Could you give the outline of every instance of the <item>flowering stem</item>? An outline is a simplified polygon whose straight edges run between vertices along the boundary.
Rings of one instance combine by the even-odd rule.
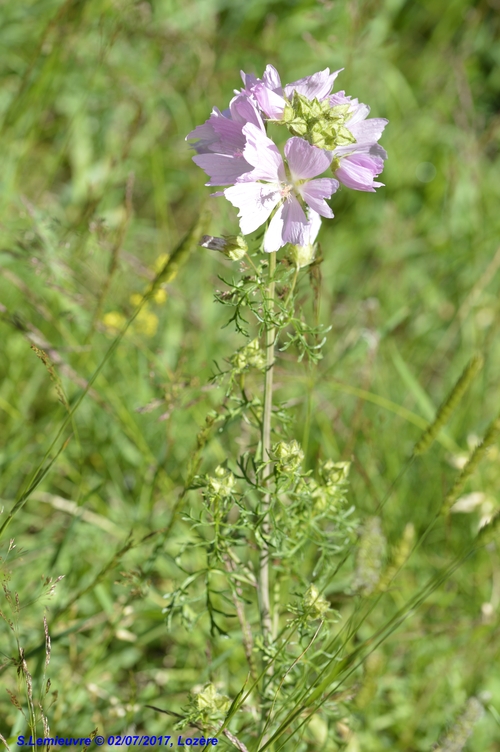
[[[272,474],[272,466],[270,462],[264,466],[262,477],[263,484],[266,489],[263,504],[263,510],[264,516],[262,530],[262,536],[264,540],[260,555],[259,578],[259,588],[260,612],[262,628],[265,638],[270,638],[272,631],[269,585],[269,550],[268,539],[270,531],[269,511],[271,500],[271,495],[268,489],[270,478]],[[265,325],[266,339],[266,365],[264,389],[264,404],[262,424],[262,462],[269,462],[269,457],[271,446],[271,424],[272,402],[274,355],[275,328],[268,318]],[[275,286],[276,252],[270,253],[268,285],[266,293],[267,317],[272,316],[274,306]]]

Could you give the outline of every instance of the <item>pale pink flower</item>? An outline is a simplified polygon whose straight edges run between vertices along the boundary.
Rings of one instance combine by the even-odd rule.
[[[310,222],[304,210],[304,205],[323,217],[333,218],[333,213],[326,201],[339,187],[338,181],[331,178],[314,179],[331,165],[331,154],[311,145],[301,138],[293,137],[286,142],[284,151],[287,162],[286,166],[275,143],[253,124],[248,124],[242,129],[247,141],[243,154],[244,159],[255,168],[244,177],[244,181],[224,190],[225,197],[239,209],[240,227],[244,235],[251,233],[266,222],[276,209],[264,236],[264,252],[274,252],[287,243],[304,247],[309,241],[311,234]]]

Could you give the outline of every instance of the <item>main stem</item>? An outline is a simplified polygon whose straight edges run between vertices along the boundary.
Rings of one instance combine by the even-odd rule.
[[[269,464],[264,467],[262,481],[266,491],[264,496],[263,507],[264,517],[262,527],[262,537],[264,541],[260,554],[259,579],[260,613],[263,633],[266,641],[272,636],[272,623],[270,603],[269,572],[269,546],[267,542],[270,534],[270,526],[269,511],[271,500],[271,495],[268,489],[273,466]],[[264,404],[262,424],[262,458],[263,462],[269,461],[271,445],[271,426],[274,356],[275,329],[266,316],[266,365],[264,389]],[[268,315],[272,316],[274,308],[275,286],[276,252],[270,253],[268,284],[266,294],[267,299],[265,303]]]

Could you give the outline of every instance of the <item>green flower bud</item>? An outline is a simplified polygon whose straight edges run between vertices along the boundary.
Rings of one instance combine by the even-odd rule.
[[[260,346],[259,340],[260,339],[256,338],[247,345],[245,349],[248,362],[248,366],[249,365],[258,369],[263,369],[266,364],[266,358],[264,353]]]
[[[306,136],[308,132],[308,127],[307,122],[304,118],[295,117],[288,125],[290,131],[292,135],[302,137]]]
[[[336,146],[348,145],[356,142],[356,140],[350,131],[344,126],[340,126],[337,131]]]
[[[320,468],[320,475],[326,485],[337,485],[346,482],[348,477],[351,463],[347,461],[335,462],[330,459],[321,463]]]
[[[295,439],[288,443],[281,441],[274,445],[271,452],[271,457],[276,463],[278,472],[282,473],[289,472],[295,472],[300,466],[304,458],[304,454],[298,442]]]
[[[311,100],[295,91],[294,92],[291,102],[287,102],[281,122],[287,126],[292,135],[304,138],[311,144],[323,149],[332,150],[339,146],[355,143],[356,139],[345,125],[350,109],[349,105],[337,105],[332,107],[327,99],[320,101],[316,99]]]
[[[289,257],[297,268],[302,268],[311,264],[314,259],[316,250],[316,244],[310,244],[303,246],[293,245],[289,247]]]
[[[224,713],[229,709],[231,702],[228,697],[219,693],[218,692],[214,684],[210,683],[204,686],[202,691],[193,694],[197,706],[200,711],[207,711],[211,714]]]
[[[320,595],[317,587],[312,583],[304,595],[303,602],[304,610],[308,612],[308,618],[314,620],[324,618],[330,607],[329,602],[324,597]]]
[[[214,472],[216,476],[207,476],[207,487],[210,495],[218,496],[224,498],[229,497],[232,493],[236,483],[236,480],[233,474],[228,470],[222,466],[217,466]]]
[[[258,338],[256,338],[237,351],[231,358],[231,363],[237,372],[241,372],[248,367],[254,367],[260,370],[265,369],[266,361],[265,355],[260,346]]]

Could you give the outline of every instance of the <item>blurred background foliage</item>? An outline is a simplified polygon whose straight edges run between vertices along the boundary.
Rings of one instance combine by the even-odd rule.
[[[326,67],[343,69],[335,86],[371,105],[373,115],[391,120],[381,142],[390,155],[382,177],[386,187],[371,195],[341,190],[331,201],[336,219],[323,225],[321,319],[332,328],[319,368],[294,371],[286,352],[278,363],[278,392],[293,401],[297,430],[311,467],[316,458],[352,459],[352,500],[361,519],[378,513],[390,547],[398,544],[410,522],[418,539],[439,507],[461,464],[498,410],[499,392],[500,8],[499,0],[248,0],[240,4],[225,0],[25,0],[0,3],[0,494],[4,520],[44,460],[67,415],[167,256],[199,217],[209,212],[211,233],[235,232],[235,212],[210,194],[183,138],[217,106],[223,108],[240,83],[239,69],[258,74],[271,62],[288,82]],[[193,686],[212,680],[233,698],[246,678],[237,632],[206,650],[208,629],[201,602],[195,626],[166,629],[162,597],[176,586],[180,573],[173,558],[190,531],[179,519],[166,542],[164,534],[187,473],[186,467],[207,412],[221,401],[222,392],[209,384],[214,359],[222,364],[243,342],[225,324],[227,312],[212,302],[225,262],[196,246],[182,267],[143,308],[104,365],[50,454],[72,437],[4,533],[0,543],[4,581],[1,672],[0,732],[11,741],[28,727],[5,688],[25,706],[23,675],[17,676],[18,642],[25,651],[37,694],[43,693],[44,611],[52,638],[51,689],[43,700],[53,733],[171,733],[172,722],[144,706],[151,704],[179,711]],[[499,650],[500,562],[497,544],[466,561],[371,658],[356,678],[362,685],[347,723],[325,731],[319,720],[296,749],[429,750],[471,696],[483,693],[488,709],[466,748],[480,752],[500,750],[500,699]],[[499,508],[498,451],[494,446],[465,490],[479,501],[473,511],[438,522],[361,628],[363,637],[472,541],[481,517]],[[418,420],[429,420],[475,351],[484,354],[485,366],[430,453],[417,459],[395,483],[419,435]],[[204,472],[230,456],[239,439],[236,425],[228,438],[211,437],[203,456]],[[353,608],[341,582],[328,599],[346,615]],[[303,306],[310,307],[311,293],[304,273]],[[197,505],[194,491],[184,503]]]

